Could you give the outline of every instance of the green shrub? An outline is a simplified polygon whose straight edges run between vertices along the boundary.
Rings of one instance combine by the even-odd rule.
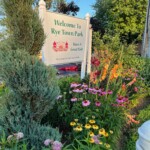
[[[6,26],[9,33],[11,39],[15,44],[15,46],[21,50],[24,49],[30,53],[32,55],[38,54],[39,53],[44,42],[45,37],[43,28],[37,12],[32,8],[33,0],[9,0],[2,0],[2,2],[4,10],[6,17]]]
[[[55,100],[59,93],[59,88],[57,84],[57,80],[55,76],[55,71],[52,67],[48,67],[46,66],[35,57],[32,57],[24,51],[1,51],[0,54],[0,77],[1,75],[3,81],[5,81],[6,85],[13,91],[16,96],[22,99],[22,102],[29,105],[31,109],[31,111],[33,115],[33,119],[40,122],[41,120],[52,107],[55,102]]]
[[[50,138],[56,140],[60,140],[61,136],[57,130],[45,125],[40,125],[42,118],[47,114],[50,109],[52,109],[54,104],[55,104],[55,100],[59,93],[59,89],[56,78],[54,69],[46,66],[35,57],[30,55],[24,51],[17,50],[15,51],[0,51],[0,76],[10,90],[10,93],[4,97],[4,95],[1,99],[0,120],[0,125],[5,131],[7,135],[18,132],[23,132],[26,138],[29,147],[35,147],[36,150],[40,150],[41,146],[42,146],[45,139]]]

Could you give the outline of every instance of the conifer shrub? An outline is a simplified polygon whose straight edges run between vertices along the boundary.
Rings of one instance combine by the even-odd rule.
[[[3,107],[1,104],[0,108],[1,112],[0,121],[0,129],[3,129],[7,135],[12,135],[13,133],[22,132],[24,135],[25,142],[28,143],[28,147],[29,149],[34,147],[35,149],[36,150],[40,150],[43,148],[41,148],[44,144],[42,143],[46,140],[45,139],[57,140],[59,141],[61,137],[61,135],[58,130],[59,129],[54,129],[50,126],[42,125],[37,122],[36,123],[33,119],[33,114],[31,111],[30,105],[27,104],[29,103],[23,102],[21,97],[17,97],[13,92],[10,92],[9,94],[4,97],[3,96],[3,101],[5,101],[5,103],[3,103]]]
[[[59,93],[59,88],[58,86],[54,68],[47,66],[46,66],[35,57],[30,55],[26,52],[22,50],[10,51],[6,51],[1,50],[0,53],[0,76],[9,88],[13,91],[16,96],[22,99],[22,103],[26,103],[25,104],[30,106],[30,109],[33,116],[32,115],[33,120],[40,122],[41,120],[53,106],[55,102],[55,100]]]
[[[30,53],[31,55],[35,55],[39,53],[44,42],[45,37],[43,28],[37,12],[33,8],[32,3],[33,5],[33,0],[9,0],[2,0],[2,2],[4,10],[6,17],[6,23],[7,31],[8,29],[10,36],[8,37],[12,39],[15,44],[20,50],[24,49]]]
[[[29,148],[33,147],[37,150],[41,150],[44,140],[50,138],[48,139],[56,140],[60,141],[61,135],[57,129],[53,129],[51,126],[41,125],[41,121],[44,116],[52,109],[56,99],[59,93],[59,88],[55,74],[56,74],[55,69],[51,67],[46,66],[41,62],[34,56],[30,56],[26,51],[22,50],[4,50],[0,49],[0,76],[10,90],[9,94],[1,97],[0,102],[1,103],[0,108],[0,129],[3,129],[7,135],[19,132],[19,131],[24,133],[25,137],[27,143]]]

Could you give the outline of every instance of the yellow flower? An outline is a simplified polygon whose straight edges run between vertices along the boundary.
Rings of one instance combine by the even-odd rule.
[[[88,129],[92,128],[91,127],[91,125],[89,124],[85,124],[85,128]]]
[[[82,131],[82,127],[80,126],[76,126],[78,127],[74,128],[74,131]]]
[[[102,145],[104,143],[100,141],[99,144]]]
[[[110,145],[106,143],[105,144],[106,148],[110,148]]]
[[[98,125],[93,125],[92,128],[96,130],[99,129]]]
[[[94,139],[92,137],[89,141],[90,143],[94,143]]]
[[[74,119],[75,122],[78,122],[78,119]]]
[[[75,126],[77,124],[74,122],[70,122],[70,126]]]
[[[103,136],[108,137],[109,135],[106,131],[103,135]]]
[[[102,127],[99,131],[100,136],[101,135],[104,135],[105,133],[105,129],[103,128]]]
[[[94,134],[91,130],[89,133],[89,137],[90,135],[91,137],[95,135]]]
[[[112,130],[108,131],[111,133],[109,134],[113,134],[113,131]]]
[[[89,120],[90,123],[93,124],[95,123],[95,120]]]

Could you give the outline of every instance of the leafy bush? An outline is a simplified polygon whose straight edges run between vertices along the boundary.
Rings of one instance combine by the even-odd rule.
[[[139,38],[141,41],[141,36],[143,32],[145,20],[147,3],[149,1],[145,0],[140,0],[136,1],[128,0],[129,1],[120,0],[118,4],[118,1],[116,0],[96,0],[94,7],[95,11],[95,17],[100,23],[99,28],[100,30],[104,30],[105,32],[109,32],[112,36],[116,33],[120,34],[120,38],[123,42],[125,40],[129,43],[130,43],[136,40],[139,41]]]

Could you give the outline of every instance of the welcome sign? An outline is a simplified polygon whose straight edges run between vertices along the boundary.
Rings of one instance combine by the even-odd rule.
[[[91,48],[91,41],[92,33],[89,26],[90,24],[90,18],[88,14],[86,15],[86,19],[82,19],[62,14],[58,13],[50,12],[46,10],[46,4],[44,0],[40,0],[39,5],[39,15],[42,21],[43,26],[46,37],[46,39],[44,45],[42,49],[42,58],[43,62],[47,65],[54,65],[71,63],[76,62],[80,62],[82,63],[81,72],[81,78],[85,77],[86,64],[88,69],[88,74],[90,72]]]
[[[47,18],[45,21],[45,29],[46,39],[43,51],[44,58],[44,62],[48,65],[49,64],[61,64],[73,62],[82,62],[84,56],[86,32],[86,20],[84,20],[68,16],[60,14],[49,12],[47,12],[46,17]]]

